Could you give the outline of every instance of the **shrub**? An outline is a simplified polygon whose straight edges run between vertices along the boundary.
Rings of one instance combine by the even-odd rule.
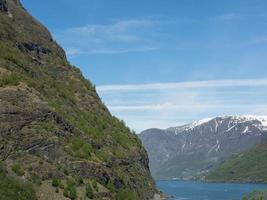
[[[25,182],[13,177],[9,177],[6,173],[6,171],[3,165],[0,162],[0,199],[7,200],[35,200],[37,199],[35,191],[33,185],[27,182]]]
[[[63,195],[66,197],[72,199],[70,200],[75,200],[77,197],[77,193],[75,185],[75,183],[72,179],[68,179],[70,180],[67,180],[67,185],[64,189]]]
[[[71,200],[75,200],[77,197],[77,192],[75,187],[73,186],[69,188],[69,197]]]
[[[59,187],[60,183],[60,180],[56,178],[53,178],[52,182],[52,186],[55,187]]]
[[[91,153],[92,149],[91,145],[82,140],[83,139],[77,138],[75,138],[71,141],[72,142],[65,147],[66,152],[70,154],[71,156],[79,158],[89,159],[91,157]]]
[[[31,175],[29,179],[29,181],[30,181],[35,184],[40,185],[41,185],[42,181],[41,183],[41,179],[36,173],[32,173],[29,175]]]
[[[63,167],[63,171],[66,176],[70,175],[69,174],[69,173],[68,169],[64,168]]]
[[[130,200],[134,200],[138,199],[137,195],[133,192],[125,189],[120,189],[122,190],[119,190],[116,196],[116,200],[127,200],[125,199]]]
[[[80,185],[84,183],[83,178],[81,176],[77,175],[76,177],[75,175],[75,180],[77,185]]]
[[[20,66],[24,65],[24,59],[19,52],[20,51],[15,50],[14,48],[7,44],[1,43],[0,46],[0,58],[4,58],[3,59],[13,63],[18,66]]]
[[[18,75],[14,74],[10,74],[3,77],[0,77],[0,87],[2,87],[6,85],[16,86],[19,85],[20,81],[20,79]]]
[[[92,181],[92,185],[96,192],[97,190],[97,193],[99,189],[98,188],[97,182],[94,180]]]
[[[22,165],[16,164],[14,165],[13,165],[11,169],[13,169],[11,170],[19,176],[23,176],[25,173],[21,166]]]
[[[92,199],[94,195],[93,196],[93,191],[91,186],[89,182],[87,185],[86,183],[86,196],[91,199]]]
[[[6,174],[5,173],[5,169],[4,165],[0,160],[0,175]]]
[[[116,190],[114,185],[112,181],[110,180],[109,180],[106,186],[111,192],[115,192],[115,190]]]
[[[64,188],[63,195],[68,198],[69,197],[69,193],[68,188]]]

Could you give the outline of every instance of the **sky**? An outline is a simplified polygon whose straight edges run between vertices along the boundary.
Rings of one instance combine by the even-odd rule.
[[[48,28],[57,42],[64,48],[71,63],[80,68],[84,76],[95,84],[99,95],[114,115],[125,121],[129,127],[138,132],[151,127],[162,128],[184,124],[203,118],[227,115],[267,115],[267,0],[261,0],[133,0],[48,0],[44,1],[22,0],[23,4],[28,11]]]

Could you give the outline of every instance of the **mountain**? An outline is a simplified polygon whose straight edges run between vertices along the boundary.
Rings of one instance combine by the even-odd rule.
[[[205,119],[182,126],[175,127],[164,130],[156,129],[151,129],[143,131],[139,136],[148,152],[150,163],[150,168],[153,176],[157,179],[191,179],[202,178],[209,172],[213,170],[218,166],[235,155],[249,149],[267,139],[266,129],[267,125],[267,117],[245,116],[227,116],[223,117],[218,117],[210,119]]]
[[[209,173],[205,178],[210,181],[223,182],[234,182],[267,183],[267,142],[258,145],[235,156],[221,165],[213,171]]]
[[[132,199],[141,200],[151,199],[158,192],[149,172],[148,159],[146,152],[137,136],[130,131],[123,122],[111,115],[98,96],[93,85],[83,77],[79,69],[73,66],[68,62],[64,51],[53,39],[48,30],[35,19],[29,15],[18,0],[0,0],[0,160],[0,195],[2,200],[28,200],[37,199],[44,200],[49,199],[53,200],[74,199]]]

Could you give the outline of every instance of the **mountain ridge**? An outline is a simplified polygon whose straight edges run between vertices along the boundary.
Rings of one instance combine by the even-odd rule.
[[[174,178],[187,179],[201,179],[209,172],[214,169],[219,165],[232,157],[232,156],[250,148],[266,139],[266,117],[262,116],[225,116],[223,117],[218,117],[201,120],[188,124],[163,130],[159,129],[149,129],[142,132],[139,136],[148,152],[150,160],[150,168],[155,179],[170,179]]]
[[[267,128],[267,116],[258,115],[260,116],[254,115],[228,115],[224,116],[219,116],[211,118],[206,118],[199,120],[194,121],[191,123],[190,123],[176,127],[171,127],[166,129],[169,130],[177,128],[181,128],[185,127],[187,129],[192,129],[198,126],[213,120],[220,119],[222,119],[231,118],[240,122],[243,121],[259,120],[265,128],[266,126]]]

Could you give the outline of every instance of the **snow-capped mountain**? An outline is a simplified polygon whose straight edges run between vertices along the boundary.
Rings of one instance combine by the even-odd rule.
[[[192,122],[192,123],[181,126],[170,128],[167,130],[174,130],[176,135],[177,134],[186,131],[190,133],[193,129],[204,124],[214,120],[215,124],[215,129],[217,129],[219,125],[218,123],[222,123],[223,120],[231,119],[231,121],[229,121],[228,128],[226,131],[228,131],[235,127],[238,124],[250,121],[256,121],[261,122],[253,125],[256,126],[261,129],[266,129],[267,131],[267,116],[260,116],[246,115],[244,116],[229,116],[212,118],[208,118]],[[246,127],[244,131],[244,133],[249,132],[248,127]]]
[[[148,152],[150,160],[150,168],[155,178],[192,178],[203,175],[224,161],[230,158],[234,155],[248,149],[257,144],[267,139],[267,116],[225,116],[205,119],[181,126],[169,128],[165,130],[155,129],[150,129],[142,132],[139,136]]]

